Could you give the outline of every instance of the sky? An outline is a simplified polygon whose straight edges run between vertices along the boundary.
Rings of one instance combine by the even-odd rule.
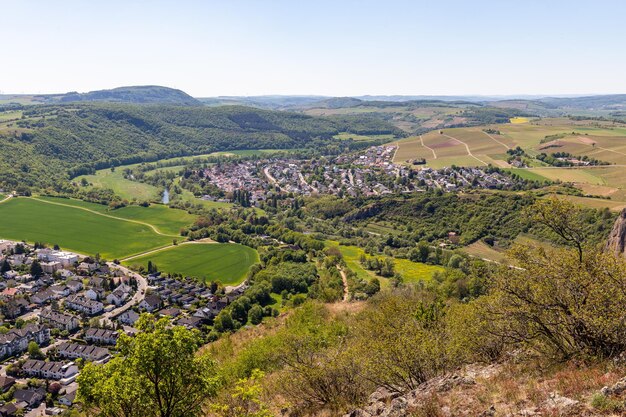
[[[626,2],[622,0],[523,0],[422,1],[386,0],[226,0],[218,1],[54,0],[0,0],[0,93],[41,93],[82,92],[131,85],[162,85],[180,89],[196,97],[279,94],[284,95],[546,95],[626,93],[626,23]]]

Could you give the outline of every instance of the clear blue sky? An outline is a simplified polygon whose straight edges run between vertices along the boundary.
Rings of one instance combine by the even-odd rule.
[[[127,85],[157,84],[179,88],[195,96],[281,94],[359,95],[366,94],[484,94],[545,94],[626,93],[626,1],[532,0],[419,1],[313,0],[131,1],[0,0],[0,91],[4,93],[41,93],[92,90]]]

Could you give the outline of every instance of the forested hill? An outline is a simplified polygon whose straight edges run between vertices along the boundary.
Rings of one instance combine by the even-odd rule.
[[[35,106],[22,108],[23,117],[13,122],[0,124],[0,188],[55,185],[73,176],[112,166],[184,155],[201,154],[217,151],[244,149],[320,149],[331,146],[343,150],[347,147],[367,145],[367,141],[358,143],[347,140],[341,141],[332,137],[341,132],[360,134],[404,134],[386,122],[361,116],[315,117],[294,113],[271,111],[239,106],[210,107],[158,106],[146,106],[111,104],[74,104],[72,105]]]
[[[71,92],[66,94],[37,96],[36,98],[46,103],[92,102],[112,102],[142,104],[163,104],[193,106],[200,106],[202,103],[181,90],[159,86],[130,86],[128,87],[121,87],[108,90],[100,90],[84,93]]]

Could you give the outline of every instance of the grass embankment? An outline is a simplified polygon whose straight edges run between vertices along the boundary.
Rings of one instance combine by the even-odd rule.
[[[128,266],[139,265],[147,266],[148,260],[157,265],[159,270],[168,273],[178,273],[206,281],[219,281],[226,285],[237,285],[244,280],[251,266],[259,261],[258,253],[252,248],[238,244],[196,243],[189,243],[175,246],[122,262]]]

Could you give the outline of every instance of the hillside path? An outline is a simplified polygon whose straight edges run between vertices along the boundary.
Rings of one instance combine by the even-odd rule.
[[[338,269],[342,278],[343,286],[343,295],[342,302],[347,302],[349,298],[349,288],[348,283],[347,276],[344,270],[338,265],[337,264],[337,269]]]
[[[505,147],[507,150],[511,149],[509,146],[502,142],[497,139],[488,133],[483,130],[482,132],[494,141]]]
[[[468,156],[470,156],[480,162],[486,166],[489,164],[473,155],[467,143],[464,142],[454,137],[450,136],[446,134],[443,134],[443,136],[447,137],[460,143],[465,146],[466,150],[467,150]]]
[[[179,238],[181,236],[177,235],[167,234],[162,232],[155,226],[149,223],[136,220],[119,217],[103,213],[83,207],[67,204],[56,202],[49,201],[34,197],[26,197],[28,198],[48,204],[62,206],[81,210],[85,211],[101,216],[119,220],[142,225],[146,226],[150,228],[157,234],[163,236],[171,237],[175,237]]]
[[[424,143],[422,135],[419,135],[420,143],[421,141],[422,146],[428,149],[432,152],[433,156],[433,159],[437,159],[437,155],[434,149],[428,146]]]
[[[0,200],[0,204],[4,203],[13,197],[12,196],[10,193],[9,195],[7,195],[4,199]]]

